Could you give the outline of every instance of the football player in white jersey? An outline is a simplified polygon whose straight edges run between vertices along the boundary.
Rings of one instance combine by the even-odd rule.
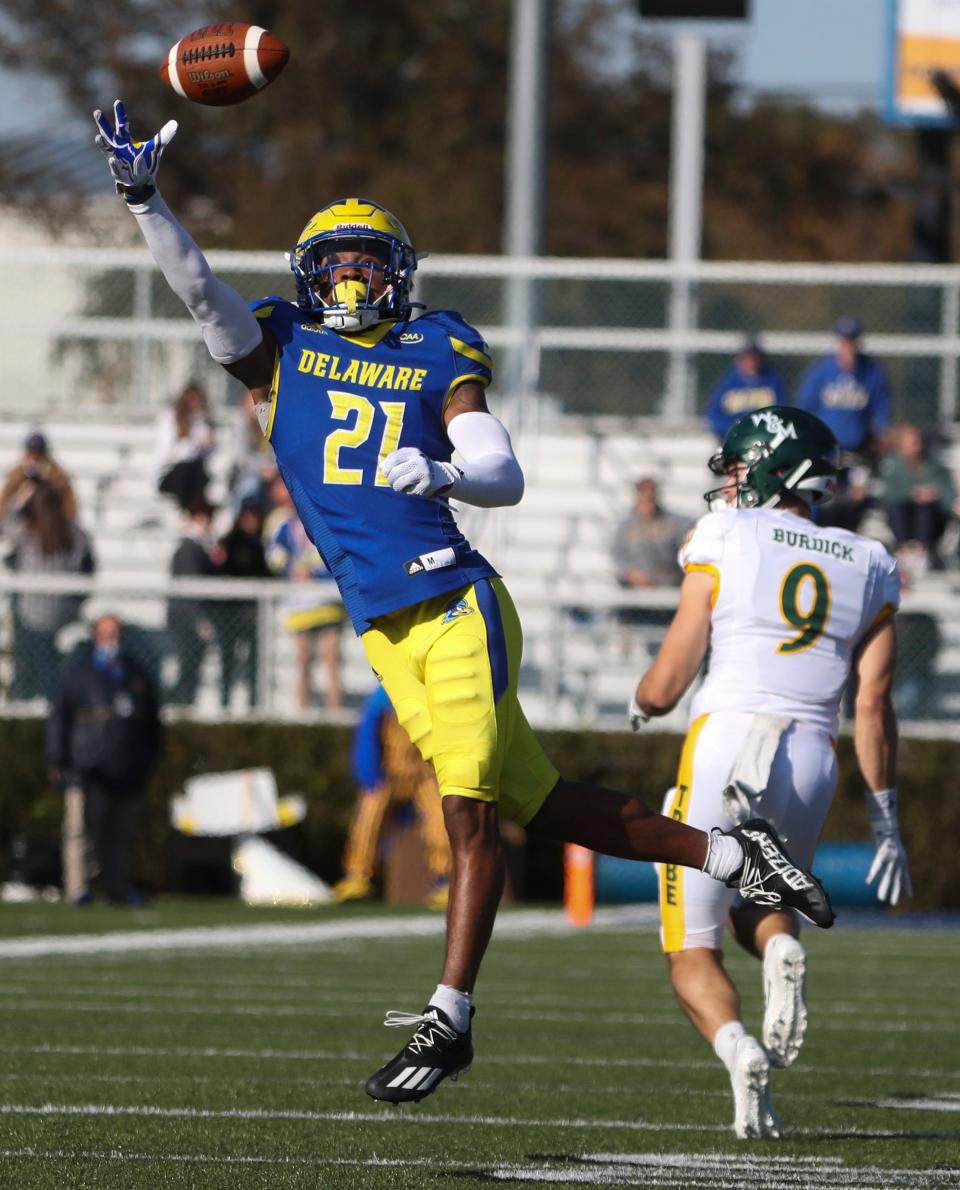
[[[726,483],[705,495],[711,510],[698,521],[678,555],[685,573],[677,610],[657,657],[644,675],[631,702],[632,726],[670,711],[694,680],[710,646],[708,673],[694,697],[675,790],[669,792],[663,812],[702,829],[728,829],[735,823],[762,816],[778,829],[795,863],[808,868],[837,783],[835,745],[841,696],[848,679],[856,680],[855,746],[877,849],[867,882],[878,879],[878,898],[892,904],[911,891],[907,861],[899,831],[895,783],[897,731],[891,696],[895,647],[893,616],[900,598],[897,563],[880,543],[839,528],[820,528],[811,521],[811,506],[829,498],[834,488],[836,442],[826,424],[804,410],[770,406],[747,414],[735,423],[709,465]],[[805,959],[795,916],[771,897],[766,905],[743,903],[735,891],[685,868],[660,865],[661,936],[674,991],[685,1012],[728,1069],[734,1092],[737,1137],[780,1137],[780,1124],[769,1099],[769,1067],[787,1067],[796,1059],[806,1030]],[[747,1033],[741,1020],[739,994],[723,967],[723,937],[728,918],[737,942],[763,961],[765,1007],[761,1043]]]

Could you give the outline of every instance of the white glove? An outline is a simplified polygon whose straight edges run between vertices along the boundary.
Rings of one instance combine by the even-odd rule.
[[[877,888],[877,899],[892,906],[897,904],[902,891],[907,896],[913,895],[906,852],[900,835],[897,811],[897,792],[895,788],[882,791],[865,791],[870,826],[873,834],[876,851],[865,881],[869,885],[879,877]]]
[[[99,109],[93,113],[99,131],[94,141],[104,154],[119,193],[123,193],[128,201],[142,201],[151,194],[155,184],[160,158],[165,147],[173,138],[178,128],[177,121],[170,120],[147,142],[134,142],[130,135],[128,119],[122,101],[116,100],[114,104],[114,129]]]
[[[635,732],[639,731],[641,727],[649,721],[650,716],[643,711],[639,706],[636,700],[636,693],[634,692],[629,701],[627,709],[631,730]]]
[[[429,458],[419,448],[403,447],[387,455],[379,464],[381,471],[396,491],[411,495],[429,497],[442,493],[452,485],[462,474],[452,463],[438,462]]]

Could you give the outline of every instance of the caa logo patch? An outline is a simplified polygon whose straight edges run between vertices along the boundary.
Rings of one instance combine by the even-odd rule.
[[[419,343],[424,340],[424,336],[422,333],[410,331],[407,331],[400,334],[399,338],[400,342],[410,344]]]
[[[444,615],[442,622],[446,623],[451,621],[474,613],[474,608],[470,606],[464,598],[460,598],[449,605]]]
[[[763,425],[767,432],[774,434],[779,434],[783,437],[797,439],[797,433],[794,424],[786,422],[775,412],[771,410],[766,410],[751,414],[751,420],[755,426]]]
[[[327,330],[324,326],[313,323],[303,324],[298,324],[298,329],[309,332],[320,334],[326,334]]]

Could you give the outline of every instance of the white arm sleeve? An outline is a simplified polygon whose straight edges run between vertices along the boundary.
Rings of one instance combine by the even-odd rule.
[[[198,324],[210,355],[217,363],[226,364],[245,358],[261,343],[263,337],[260,325],[241,296],[214,275],[201,251],[170,211],[156,191],[148,200],[130,207],[157,264],[171,288],[185,304]]]
[[[492,414],[484,412],[465,412],[454,417],[447,427],[447,435],[463,462],[453,466],[459,474],[445,494],[463,502],[482,507],[494,507],[517,504],[523,495],[525,478],[514,454],[509,434],[503,424]]]

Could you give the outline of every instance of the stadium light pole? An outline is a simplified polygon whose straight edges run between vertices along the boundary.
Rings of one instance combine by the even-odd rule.
[[[513,0],[512,13],[508,92],[505,216],[503,248],[505,255],[515,258],[541,255],[543,248],[544,205],[551,12],[552,0]],[[518,398],[526,392],[537,391],[539,374],[539,351],[533,335],[539,322],[537,282],[517,272],[509,277],[507,293],[507,326],[517,335],[509,348],[504,373],[504,390],[513,404],[513,423],[518,426],[527,403]]]

